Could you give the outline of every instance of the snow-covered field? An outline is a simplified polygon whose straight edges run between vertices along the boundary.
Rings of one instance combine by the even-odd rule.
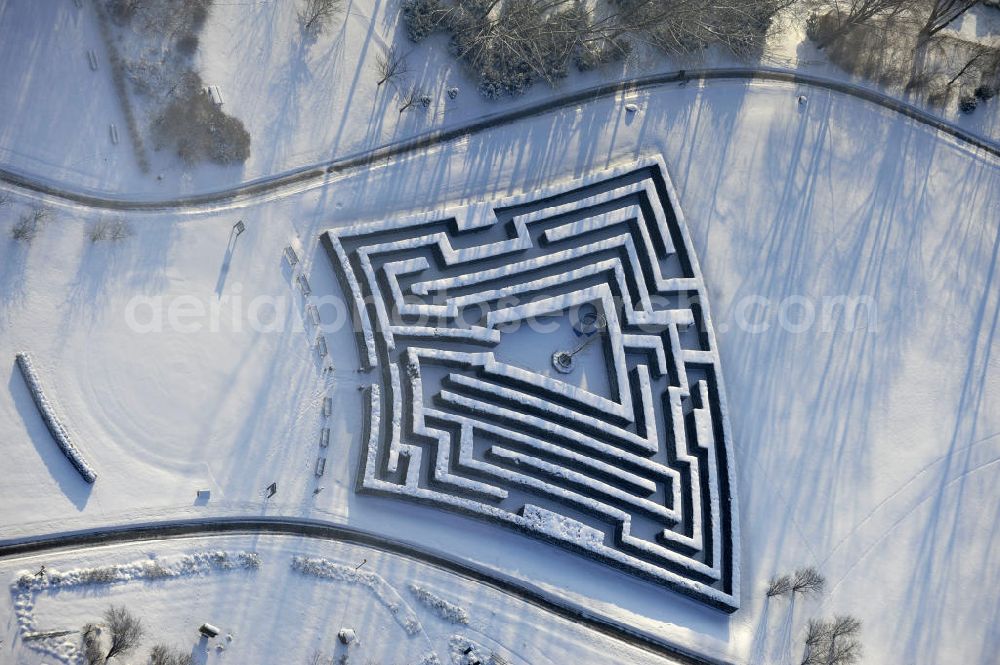
[[[350,663],[462,663],[470,646],[484,663],[495,653],[495,662],[516,665],[560,663],[571,657],[578,662],[625,662],[647,664],[663,662],[652,654],[591,631],[503,593],[412,560],[344,544],[311,542],[300,538],[231,536],[101,548],[8,562],[0,568],[5,580],[15,581],[18,571],[36,572],[43,562],[49,574],[113,565],[125,569],[113,583],[94,582],[64,588],[22,592],[16,585],[0,597],[5,615],[18,618],[6,623],[2,632],[4,663],[56,662],[73,656],[79,635],[32,640],[15,655],[5,648],[18,642],[19,620],[36,632],[78,630],[86,622],[98,622],[109,603],[125,605],[134,611],[146,625],[145,647],[123,662],[142,662],[150,646],[161,642],[191,654],[195,663],[307,663],[315,651],[335,660],[346,654]],[[223,568],[212,564],[212,555],[219,552],[231,558],[250,549],[260,556],[259,569]],[[298,557],[327,570],[344,571],[342,576],[330,578],[304,572],[292,564]],[[207,621],[223,631],[216,639],[199,638],[198,627]],[[354,629],[358,640],[346,647],[336,639],[341,628]],[[153,568],[183,571],[175,576],[145,576]],[[415,577],[421,584],[411,589]]]
[[[0,539],[165,518],[223,515],[295,515],[331,521],[447,553],[699,652],[740,663],[798,663],[805,621],[847,612],[861,619],[866,663],[991,663],[1000,647],[996,525],[1000,450],[1000,369],[996,335],[1000,311],[1000,164],[922,126],[853,99],[788,85],[714,83],[665,88],[594,102],[447,143],[402,160],[303,184],[230,206],[127,215],[135,236],[118,243],[90,243],[88,226],[117,214],[16,193],[0,214],[0,379],[0,437],[4,475],[0,496]],[[318,239],[323,230],[526,193],[650,156],[662,156],[678,191],[711,301],[735,444],[742,559],[741,608],[731,616],[535,540],[469,518],[355,493],[366,384],[350,327],[326,335],[334,370],[324,373],[296,275],[305,273],[316,296],[343,297]],[[39,629],[77,628],[113,599],[141,608],[167,641],[191,650],[197,625],[210,620],[235,637],[209,659],[253,663],[265,647],[301,663],[314,648],[333,649],[336,630],[352,621],[369,659],[417,662],[428,646],[446,663],[453,634],[499,649],[510,662],[657,662],[641,653],[501,594],[409,560],[357,547],[280,538],[229,537],[66,552],[0,563],[5,582],[42,563],[61,570],[209,550],[256,550],[264,562],[260,570],[163,582],[134,582],[92,592],[37,595],[33,610]],[[331,74],[301,85],[313,98],[257,96],[306,70],[281,71],[264,51],[295,46],[266,33],[294,26],[274,5],[263,5],[250,25],[213,19],[206,30],[258,37],[222,40],[262,51],[261,80],[225,69],[247,57],[238,51],[204,64],[207,80],[240,80],[227,94],[227,109],[245,119],[257,142],[245,172],[138,178],[125,144],[110,146],[105,119],[76,135],[82,117],[118,114],[109,80],[89,72],[84,52],[52,29],[28,50],[0,41],[1,75],[22,83],[0,99],[1,115],[19,120],[0,124],[0,162],[75,185],[139,195],[208,189],[374,145],[418,131],[416,115],[370,132],[374,78],[353,61],[367,42],[350,13],[352,48],[319,41],[305,56],[339,70],[361,101],[345,101]],[[292,555],[367,564],[418,613],[425,635],[384,639],[400,626],[365,587],[292,572]],[[28,351],[46,395],[99,480],[89,486],[62,455],[40,417],[13,358]],[[0,25],[36,12],[35,21],[88,35],[97,29],[67,3],[5,3]],[[809,564],[827,576],[827,592],[818,598],[763,599],[768,578]],[[30,246],[13,240],[7,230],[22,212],[41,202],[53,216]],[[412,582],[438,593],[469,612],[469,626],[451,623],[420,605]],[[18,638],[13,617],[3,628],[0,662],[39,662]],[[822,312],[845,298],[864,304],[853,326]],[[59,78],[86,103],[71,115],[45,79]],[[345,105],[319,121],[316,108],[332,98]],[[349,312],[328,304],[320,312],[328,325]],[[291,244],[302,261],[292,269],[281,253]],[[231,226],[241,218],[248,229],[234,240]],[[324,477],[313,475],[320,454],[327,458]],[[319,447],[323,427],[331,428],[329,449]],[[331,416],[321,413],[325,396],[334,398]],[[323,49],[338,49],[340,59],[322,60]],[[5,65],[30,56],[29,70]],[[273,481],[279,492],[266,500],[263,488]],[[65,142],[36,140],[45,131]]]

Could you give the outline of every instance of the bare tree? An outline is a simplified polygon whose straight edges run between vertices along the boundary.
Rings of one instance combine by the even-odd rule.
[[[851,616],[835,616],[830,631],[830,644],[827,654],[825,665],[846,665],[856,662],[861,659],[861,642],[856,638],[861,629],[861,622]]]
[[[334,662],[332,657],[325,656],[321,650],[315,649],[306,661],[307,665],[333,665]]]
[[[925,39],[934,35],[949,25],[967,11],[977,4],[978,0],[933,0],[930,13],[924,25],[920,31],[920,36]]]
[[[109,219],[100,219],[91,225],[88,234],[90,241],[94,243],[105,240],[109,240],[115,242],[119,242],[133,235],[132,229],[128,221],[121,219],[107,220]]]
[[[769,582],[766,594],[767,597],[773,597],[786,594],[792,590],[792,580],[790,576],[786,575],[779,576],[773,576]]]
[[[21,215],[19,219],[14,225],[11,230],[11,235],[14,240],[22,241],[29,244],[34,240],[42,226],[47,222],[50,217],[50,212],[47,208],[37,207],[30,211]]]
[[[1000,67],[1000,49],[988,44],[971,43],[971,47],[965,56],[965,62],[946,84],[949,88],[964,76],[974,74],[995,73]]]
[[[376,86],[379,87],[385,83],[390,83],[404,77],[408,71],[408,67],[404,55],[394,45],[384,49],[376,57],[376,69],[380,78]]]
[[[9,204],[10,200],[10,195],[4,192],[0,192],[0,208],[1,208]]]
[[[167,646],[163,644],[157,644],[152,648],[149,656],[148,665],[193,665],[193,660],[192,656],[181,651]]]
[[[915,0],[849,0],[845,2],[836,2],[834,8],[834,15],[837,21],[837,26],[828,33],[822,36],[817,46],[821,49],[826,47],[858,27],[876,18],[890,18],[900,14],[913,6]]]
[[[92,623],[86,623],[81,630],[84,658],[87,665],[98,665],[103,662],[104,656],[100,638],[100,629]]]
[[[401,114],[406,111],[415,109],[419,106],[427,108],[429,98],[417,84],[411,84],[402,94],[400,100],[399,113]]]
[[[326,23],[339,13],[341,9],[341,0],[305,0],[305,4],[300,14],[300,18],[306,31],[312,31],[317,34],[322,30]]]
[[[825,621],[810,619],[808,623],[807,631],[804,643],[803,656],[799,665],[821,665],[824,655],[822,649],[829,639],[829,624]]]
[[[92,243],[96,243],[100,241],[105,240],[108,236],[110,224],[109,220],[103,219],[99,219],[91,225],[88,231],[88,237]]]
[[[831,621],[809,620],[801,665],[849,665],[860,660],[862,650],[858,635],[861,625],[859,620],[850,616],[837,616]]]
[[[112,222],[109,239],[116,242],[131,237],[134,233],[129,222],[123,219],[117,219]]]
[[[144,635],[145,630],[141,621],[126,608],[122,606],[111,605],[105,612],[104,618],[108,626],[111,637],[111,646],[105,657],[105,661],[119,655],[124,655],[132,651],[139,646]]]
[[[796,571],[791,582],[791,589],[793,593],[814,594],[822,593],[825,583],[825,579],[814,567],[807,567]]]

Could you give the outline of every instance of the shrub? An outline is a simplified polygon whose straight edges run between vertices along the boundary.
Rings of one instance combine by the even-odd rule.
[[[959,111],[964,114],[970,114],[975,111],[978,105],[978,100],[976,96],[967,95],[960,98],[958,106]]]
[[[993,98],[997,93],[996,89],[987,85],[979,85],[974,92],[974,96],[981,101],[987,101]]]
[[[80,572],[80,579],[82,583],[103,584],[114,582],[117,578],[117,572],[114,567],[107,566],[91,569],[86,569]]]
[[[240,552],[237,556],[240,565],[245,568],[255,570],[260,568],[261,562],[259,554],[255,552]]]
[[[244,162],[250,155],[250,136],[241,121],[224,113],[204,91],[200,77],[195,72],[188,72],[178,88],[177,95],[154,122],[152,128],[156,148],[171,147],[188,165],[207,160],[223,165]]]
[[[157,644],[151,649],[149,657],[148,665],[192,665],[193,661],[192,656],[162,644]]]
[[[143,567],[143,573],[146,578],[151,580],[160,579],[171,577],[171,572],[157,561],[149,561]]]

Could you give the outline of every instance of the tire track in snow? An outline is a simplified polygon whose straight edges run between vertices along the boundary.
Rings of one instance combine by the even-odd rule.
[[[896,529],[899,525],[920,508],[932,497],[928,494],[903,514],[888,527],[877,540],[868,547],[862,553],[839,577],[830,590],[831,596],[858,565],[868,557],[870,553]],[[954,484],[977,472],[985,469],[1000,462],[1000,457],[996,457],[965,471],[947,482],[942,489],[948,489]]]
[[[934,467],[944,462],[946,458],[942,456],[928,463],[908,480],[884,498],[860,521],[844,536],[840,539],[819,564],[821,566],[825,565],[841,546],[852,539],[853,535],[868,523],[883,507],[892,502],[909,487]],[[1000,433],[996,433],[980,439],[955,450],[954,453],[961,452],[1000,437]],[[976,467],[947,482],[946,486],[977,469]],[[923,499],[915,508],[921,504]]]

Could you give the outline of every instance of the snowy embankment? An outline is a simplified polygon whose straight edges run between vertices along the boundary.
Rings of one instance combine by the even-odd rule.
[[[407,634],[413,636],[422,632],[421,622],[416,614],[395,590],[378,574],[369,572],[323,559],[294,556],[291,565],[293,569],[307,575],[343,582],[362,585],[369,588],[382,605],[387,608]]]
[[[24,352],[16,354],[17,364],[26,383],[33,399],[46,426],[66,457],[88,483],[94,483],[97,477],[96,473],[83,456],[79,449],[73,444],[68,432],[55,413],[54,406],[45,394],[33,365],[30,355]]]
[[[438,596],[424,587],[412,583],[407,586],[418,601],[432,610],[435,614],[441,618],[454,623],[469,624],[469,614],[464,608]]]

